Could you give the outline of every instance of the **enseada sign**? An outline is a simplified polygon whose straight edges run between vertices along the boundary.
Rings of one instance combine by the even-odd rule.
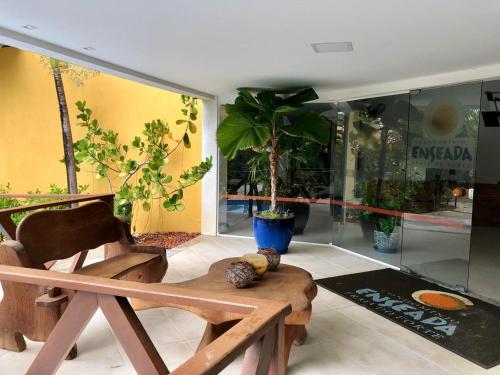
[[[474,168],[474,157],[476,149],[476,141],[474,137],[458,136],[463,133],[464,121],[464,106],[455,98],[447,97],[434,100],[429,105],[425,111],[421,125],[423,132],[422,137],[412,137],[409,149],[409,161],[410,167],[418,167],[443,169],[470,170]]]
[[[458,322],[433,309],[428,308],[422,305],[418,306],[400,298],[393,297],[387,293],[382,292],[368,288],[364,288],[351,292],[347,292],[350,298],[357,300],[364,306],[368,306],[381,314],[398,321],[425,335],[428,335],[435,339],[442,339],[454,335],[458,325]]]
[[[474,162],[473,158],[475,154],[476,144],[475,139],[465,138],[443,139],[444,140],[434,139],[429,139],[419,138],[412,141],[410,148],[410,162],[412,166],[429,168],[448,169],[466,170],[474,168]]]

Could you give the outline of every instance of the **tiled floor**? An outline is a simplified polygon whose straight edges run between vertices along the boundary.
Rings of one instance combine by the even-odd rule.
[[[318,296],[313,303],[313,314],[309,330],[309,337],[303,346],[292,348],[288,374],[426,374],[500,374],[500,365],[487,371],[411,332],[355,304],[324,289],[319,288]],[[172,370],[192,355],[203,332],[204,322],[199,318],[187,312],[166,308],[140,312],[139,316],[169,368]],[[59,374],[136,374],[102,315],[98,312],[78,341],[79,355],[77,359],[63,362]],[[178,282],[201,275],[206,272],[211,263],[222,258],[236,256],[255,250],[254,240],[228,237],[202,237],[179,249],[170,259],[166,282]],[[282,258],[282,262],[306,268],[316,278],[338,275],[380,268],[379,265],[329,247],[300,244],[292,244],[290,252]],[[22,353],[13,353],[0,350],[0,374],[23,374],[42,344],[28,341],[28,349]],[[238,374],[242,362],[238,360],[224,370],[223,374]]]

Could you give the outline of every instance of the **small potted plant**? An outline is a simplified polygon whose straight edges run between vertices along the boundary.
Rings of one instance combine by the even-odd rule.
[[[235,103],[224,106],[228,116],[220,124],[217,131],[217,142],[223,155],[229,159],[233,159],[240,150],[252,149],[268,158],[269,166],[270,206],[268,210],[259,212],[255,215],[253,221],[254,233],[258,248],[273,248],[282,254],[287,252],[294,230],[294,215],[287,211],[280,210],[277,205],[278,177],[278,162],[283,149],[283,143],[287,137],[296,137],[322,144],[328,144],[330,139],[331,125],[327,119],[315,113],[303,109],[303,104],[319,98],[313,88],[286,90],[240,88]]]
[[[397,213],[402,211],[404,207],[405,197],[405,188],[400,186],[398,183],[387,183],[383,184],[377,200],[375,207],[394,212],[386,214],[373,212],[372,216],[375,227],[373,234],[374,238],[375,248],[378,252],[391,253],[397,252],[399,245],[400,233],[399,235],[398,224],[400,223],[400,219]]]
[[[375,243],[375,249],[380,252],[387,253],[393,253],[397,252],[399,245],[400,235],[397,229],[396,223],[397,223],[396,217],[392,216],[385,215],[381,215],[375,219],[374,241]]]

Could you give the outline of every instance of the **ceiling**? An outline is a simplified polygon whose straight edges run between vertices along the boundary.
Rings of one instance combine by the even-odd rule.
[[[251,0],[164,1],[144,0],[96,0],[76,1],[0,0],[0,26],[143,74],[214,95],[230,95],[238,86],[294,86],[311,85],[323,94],[332,92],[460,70],[471,69],[500,63],[500,41],[498,23],[500,12],[500,2],[496,0],[421,0],[412,2],[399,0]],[[310,43],[352,41],[354,52],[315,54]],[[33,31],[22,27],[27,24],[37,26]],[[96,49],[91,51],[84,50],[88,45]]]

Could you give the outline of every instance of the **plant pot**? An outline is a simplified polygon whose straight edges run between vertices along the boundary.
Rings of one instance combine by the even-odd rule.
[[[385,233],[374,229],[374,235],[375,249],[380,252],[385,253],[395,253],[398,251],[399,245],[400,236],[399,232],[394,232],[389,236]]]
[[[293,216],[292,217],[276,219],[269,219],[256,215],[253,219],[254,236],[257,243],[257,247],[260,249],[268,248],[272,248],[281,254],[285,254],[287,252],[293,233],[295,220]]]
[[[280,205],[284,211],[289,211],[293,213],[295,218],[294,235],[301,235],[304,231],[309,219],[310,213],[310,206],[308,203],[296,202],[287,202]]]
[[[363,235],[364,239],[370,240],[372,239],[374,234],[375,226],[374,222],[372,218],[369,218],[364,215],[360,215],[359,221]]]

